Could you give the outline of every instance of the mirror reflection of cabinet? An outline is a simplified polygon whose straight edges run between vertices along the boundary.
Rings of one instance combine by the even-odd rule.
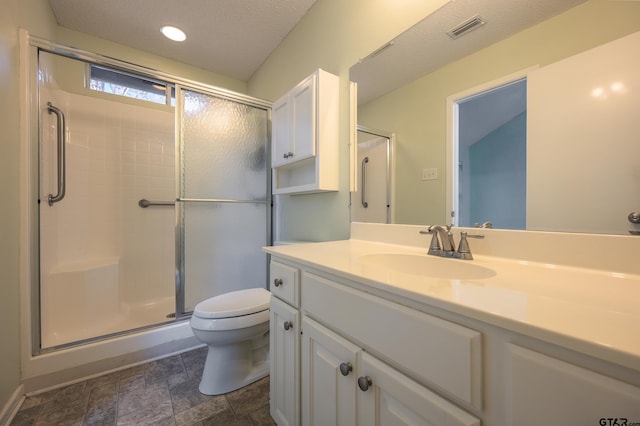
[[[338,77],[325,71],[318,69],[275,102],[272,108],[272,148],[273,194],[291,194],[338,190],[338,141],[339,81]]]

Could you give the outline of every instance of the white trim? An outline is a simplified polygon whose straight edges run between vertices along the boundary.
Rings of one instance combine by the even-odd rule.
[[[25,399],[24,387],[21,383],[16,389],[9,400],[7,402],[0,413],[0,424],[5,425],[9,425],[16,415]]]
[[[30,73],[32,68],[32,49],[30,45],[30,37],[28,31],[24,29],[19,29],[19,84],[20,138],[20,175],[19,179],[20,191],[19,205],[20,209],[20,276],[19,280],[20,288],[20,308],[21,323],[20,327],[21,345],[21,372],[23,377],[27,364],[32,352],[31,284],[32,280],[31,260],[32,244],[33,244],[30,226],[34,214],[29,203],[29,197],[31,193],[32,176],[31,165],[31,107]]]
[[[389,174],[389,200],[390,204],[389,213],[389,223],[396,223],[395,215],[396,213],[396,136],[393,132],[389,138],[389,150],[390,148],[389,157],[390,161]]]
[[[357,118],[357,82],[350,82],[349,85],[350,93],[349,91],[350,98],[349,121],[350,130],[349,141],[349,151],[350,157],[349,168],[350,192],[357,192],[357,133],[358,129]]]
[[[540,67],[535,65],[513,73],[448,96],[446,110],[446,161],[445,165],[446,177],[446,218],[447,224],[457,225],[458,213],[455,218],[450,217],[452,211],[458,211],[458,202],[456,194],[458,194],[458,178],[454,179],[455,173],[459,159],[458,146],[458,103],[463,100],[467,100],[490,91],[526,78],[530,72]]]

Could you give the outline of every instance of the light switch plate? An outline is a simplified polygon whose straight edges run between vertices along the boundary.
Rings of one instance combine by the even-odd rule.
[[[424,168],[422,171],[422,180],[436,180],[438,177],[438,173],[437,168]]]

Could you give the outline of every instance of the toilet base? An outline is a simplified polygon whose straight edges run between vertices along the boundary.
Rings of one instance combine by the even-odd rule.
[[[219,395],[236,390],[267,376],[269,372],[268,345],[261,344],[256,347],[256,342],[249,341],[241,344],[219,345],[209,345],[201,381],[199,387],[200,392],[207,395]]]

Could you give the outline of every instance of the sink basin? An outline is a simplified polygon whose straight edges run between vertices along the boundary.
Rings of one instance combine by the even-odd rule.
[[[477,279],[488,278],[496,275],[494,270],[477,265],[465,260],[448,259],[427,255],[392,253],[364,255],[359,257],[358,261],[368,266],[401,272],[404,273],[429,277],[447,279]]]

